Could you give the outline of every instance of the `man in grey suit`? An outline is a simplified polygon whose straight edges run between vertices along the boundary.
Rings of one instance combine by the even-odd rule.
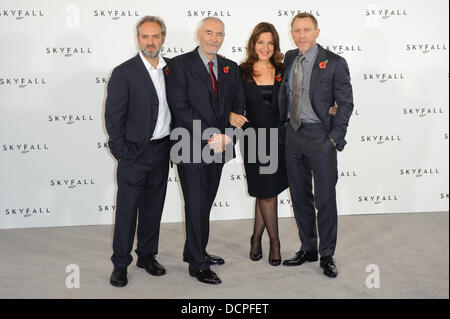
[[[320,265],[325,275],[334,278],[339,274],[333,258],[337,239],[337,224],[336,185],[338,177],[337,166],[337,150],[342,151],[346,143],[345,138],[350,117],[353,110],[353,97],[348,66],[345,59],[320,46],[316,42],[320,32],[316,18],[309,13],[302,13],[293,18],[291,29],[291,35],[298,48],[287,52],[285,59],[285,75],[279,97],[281,122],[285,124],[286,162],[289,183],[295,216],[302,245],[294,258],[285,260],[283,264],[287,266],[298,266],[307,261],[312,262],[318,260],[318,252],[321,256]],[[335,115],[331,116],[329,109],[336,102],[339,107]],[[314,177],[314,194],[311,186]],[[320,237],[320,243],[318,248],[318,237]],[[318,211],[317,217],[315,207]]]

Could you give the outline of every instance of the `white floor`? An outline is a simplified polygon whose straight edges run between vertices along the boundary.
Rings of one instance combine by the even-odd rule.
[[[212,222],[208,252],[224,257],[227,264],[213,268],[224,282],[218,286],[204,285],[188,275],[186,263],[182,262],[182,252],[184,241],[184,223],[162,223],[158,261],[166,267],[167,275],[160,277],[153,277],[135,265],[136,258],[128,269],[129,284],[124,288],[116,288],[109,285],[109,276],[112,270],[110,259],[112,252],[112,226],[97,226],[0,230],[0,298],[213,298],[249,299],[272,298],[444,298],[449,299],[449,213],[432,213],[339,216],[338,244],[335,258],[340,271],[338,278],[331,279],[323,275],[318,263],[309,263],[298,267],[270,266],[267,261],[268,241],[266,234],[263,241],[264,259],[255,263],[248,258],[249,244],[253,220],[225,221]],[[281,218],[280,223],[280,234],[283,258],[290,258],[300,246],[294,218]],[[69,279],[76,278],[74,269],[79,269],[79,288],[68,288],[76,282]],[[379,277],[379,287],[368,288],[367,284],[375,285]]]

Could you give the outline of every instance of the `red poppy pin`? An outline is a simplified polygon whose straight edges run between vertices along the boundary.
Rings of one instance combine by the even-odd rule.
[[[167,65],[164,69],[164,74],[168,76],[170,72],[169,68]]]
[[[223,69],[223,72],[226,74],[230,73],[229,72],[229,66],[225,66]]]
[[[281,82],[282,80],[282,74],[280,73],[278,73],[275,78],[277,82]]]
[[[327,67],[328,59],[324,61],[319,63],[319,67],[322,69],[325,69]]]

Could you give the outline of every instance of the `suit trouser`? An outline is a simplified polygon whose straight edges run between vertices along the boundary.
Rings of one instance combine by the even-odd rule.
[[[337,166],[337,153],[323,124],[302,124],[301,128],[296,132],[289,123],[286,132],[286,163],[289,183],[294,212],[302,245],[301,250],[308,252],[317,252],[317,228],[320,240],[319,251],[321,256],[332,256],[335,251],[337,236],[337,222],[336,185],[338,177]],[[314,195],[312,183],[314,177]],[[315,206],[318,211],[316,218]]]
[[[193,272],[209,269],[210,268],[205,259],[206,253],[206,248],[209,239],[210,221],[210,212],[216,196],[220,182],[223,164],[214,163],[205,166],[197,165],[178,165],[178,172],[185,202],[185,214],[186,238],[183,255],[184,259],[189,263],[189,270]]]
[[[136,252],[139,257],[145,257],[157,254],[159,240],[160,224],[163,210],[167,187],[169,167],[169,159],[170,143],[168,139],[160,144],[148,144],[143,152],[137,158],[129,159],[123,159],[119,162],[117,170],[117,179],[118,187],[116,205],[116,213],[113,244],[114,253],[111,258],[114,266],[127,267],[132,261],[131,253],[133,246],[138,215],[137,246]]]

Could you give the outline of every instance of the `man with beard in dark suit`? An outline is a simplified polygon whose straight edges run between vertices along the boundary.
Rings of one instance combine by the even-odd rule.
[[[166,193],[169,167],[171,116],[166,97],[166,86],[167,60],[161,56],[160,51],[166,37],[166,26],[160,18],[146,15],[137,25],[137,38],[140,52],[133,58],[125,62],[114,69],[108,84],[108,93],[105,109],[105,118],[106,128],[109,135],[109,148],[114,157],[118,160],[117,177],[118,186],[113,246],[114,253],[111,259],[115,267],[110,278],[111,285],[123,288],[127,283],[127,267],[132,261],[131,253],[136,229],[138,211],[139,219],[137,234],[137,266],[144,269],[153,276],[160,276],[166,273],[164,267],[158,263],[155,257],[158,251],[160,224]]]

